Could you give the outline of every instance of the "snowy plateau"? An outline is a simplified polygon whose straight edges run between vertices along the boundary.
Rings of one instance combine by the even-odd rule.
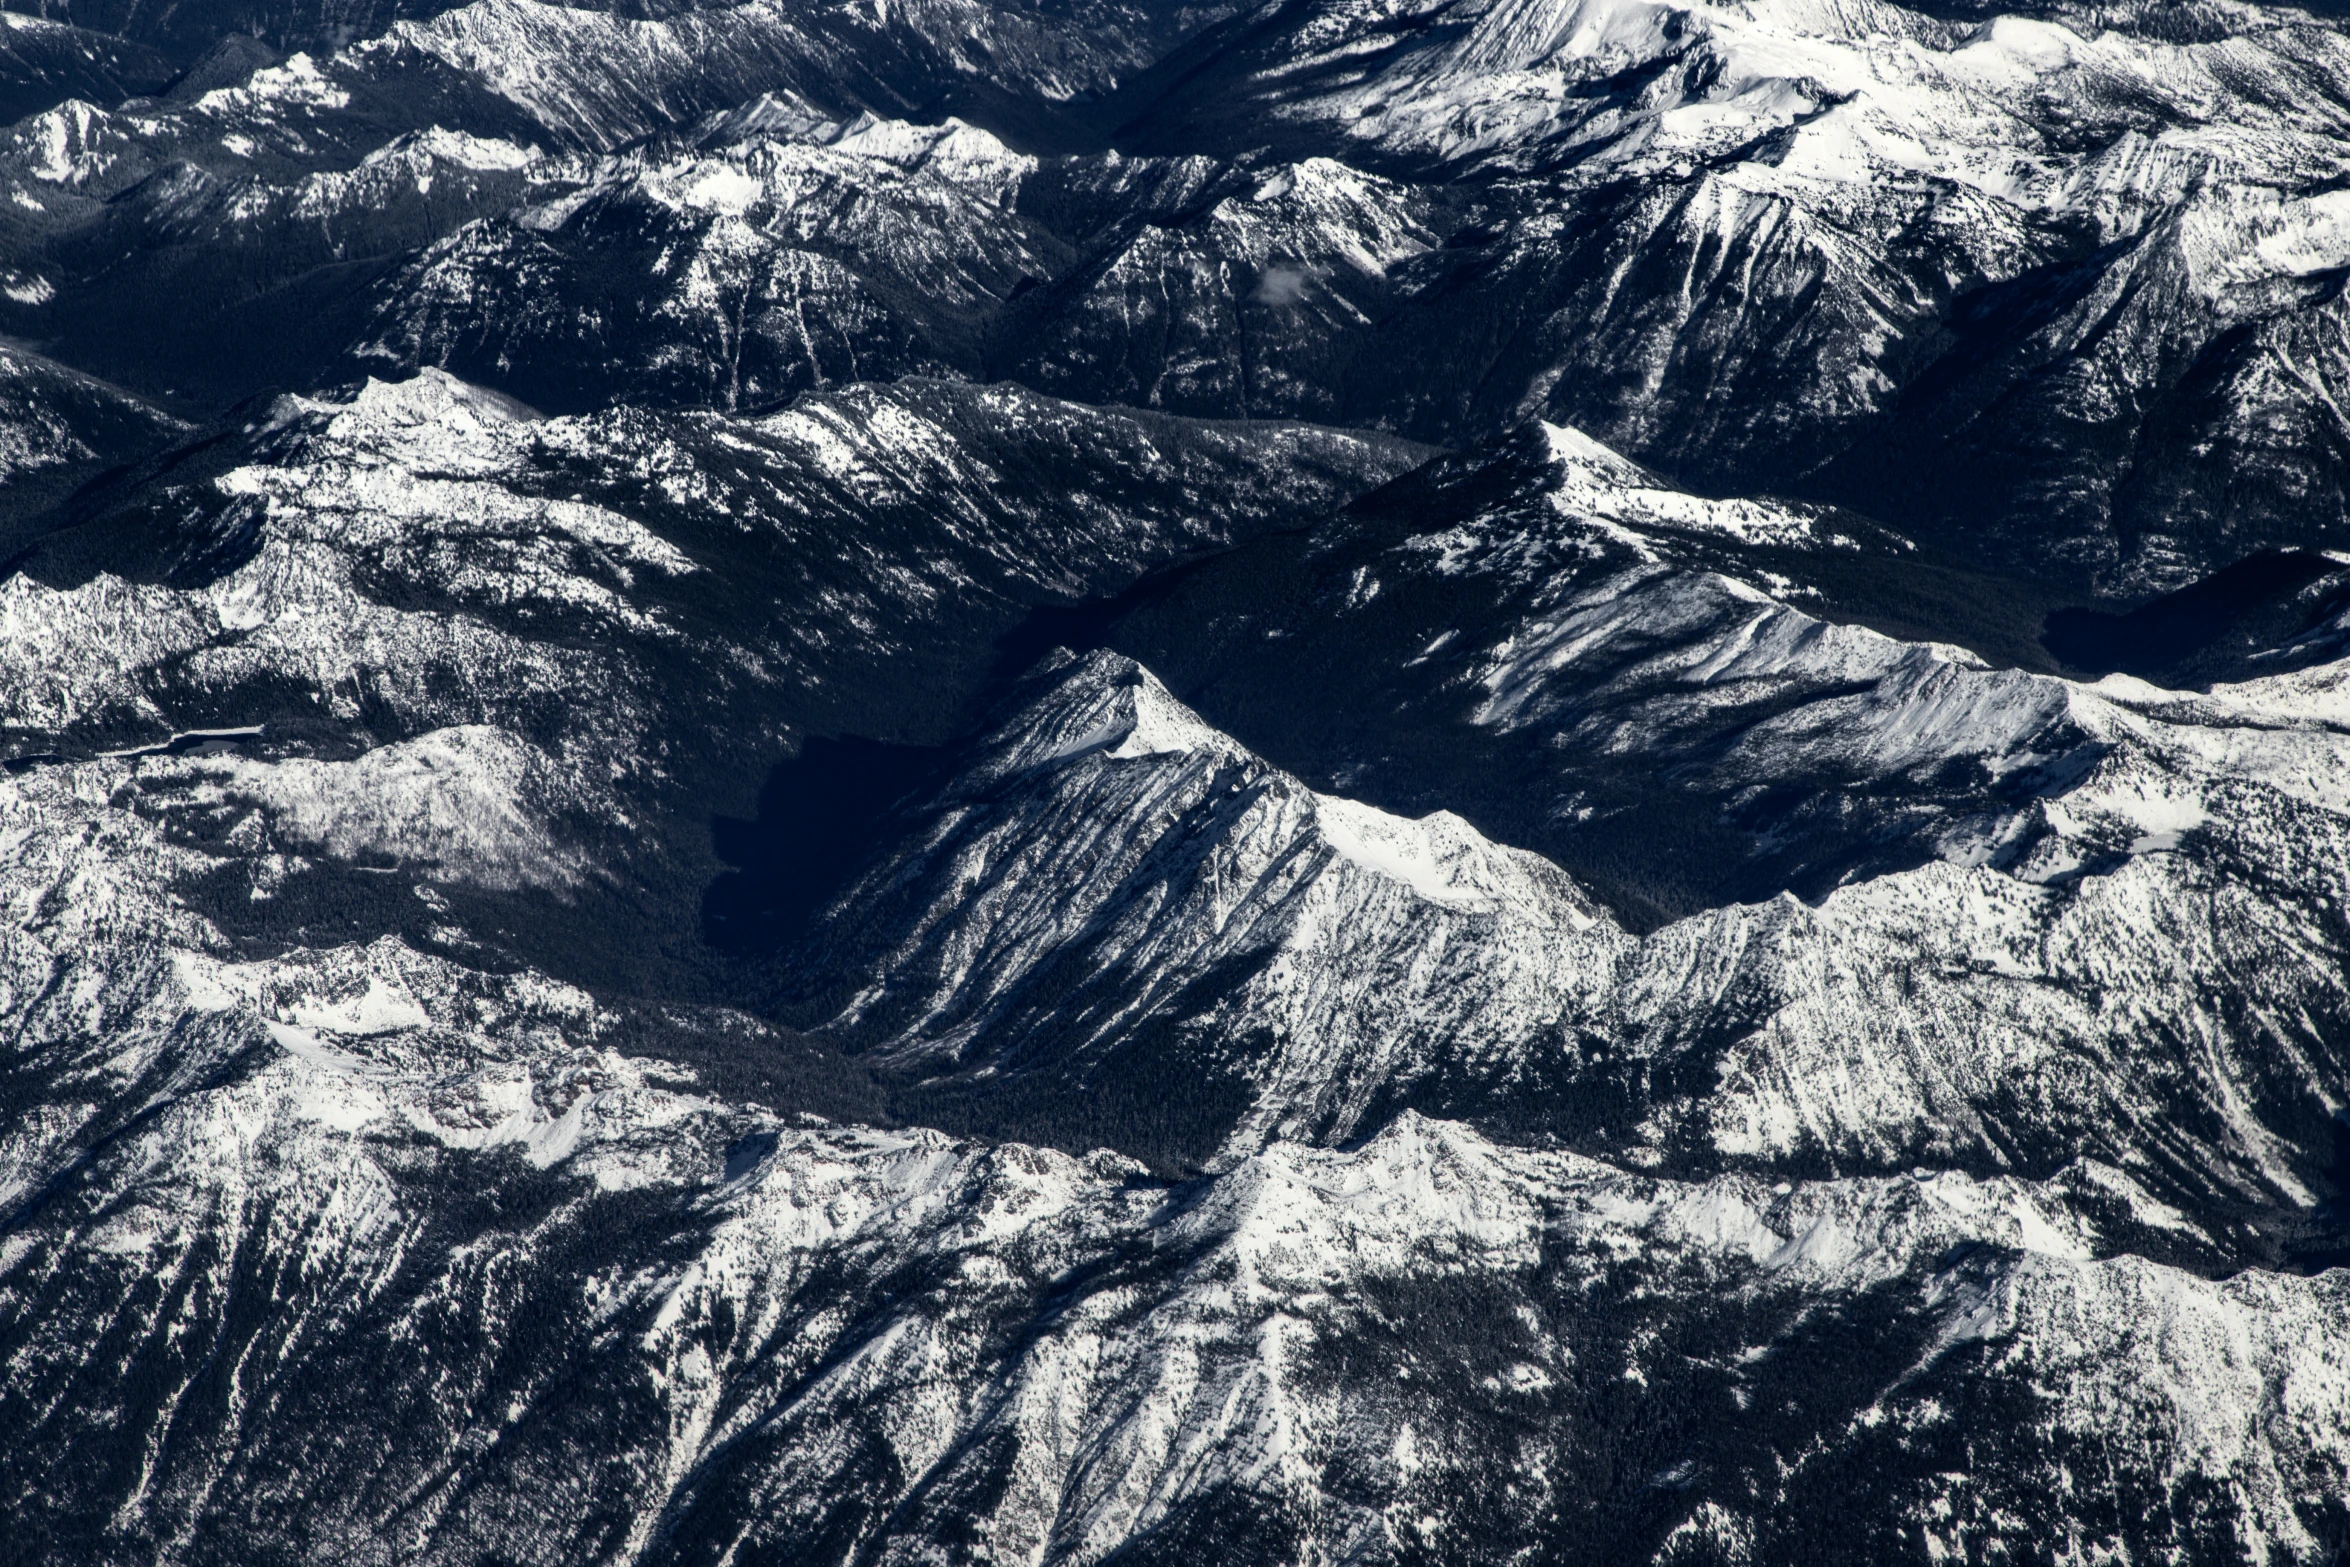
[[[470,0],[4,0],[0,81],[0,1564],[1479,1567],[2350,1562],[2350,20],[2270,0]]]

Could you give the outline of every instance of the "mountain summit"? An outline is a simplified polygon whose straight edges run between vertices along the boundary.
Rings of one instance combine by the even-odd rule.
[[[139,4],[47,0],[0,33],[0,1563],[1428,1567],[2337,1562],[2350,1557],[2350,398],[2350,25],[2275,3],[1699,0],[672,0]]]

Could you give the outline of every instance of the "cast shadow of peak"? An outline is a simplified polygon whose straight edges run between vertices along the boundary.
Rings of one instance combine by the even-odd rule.
[[[898,807],[940,774],[952,748],[902,745],[857,737],[813,737],[771,770],[763,785],[755,819],[720,817],[713,820],[713,848],[728,868],[705,891],[702,911],[703,937],[713,948],[738,957],[773,955],[801,934],[812,916],[840,892],[881,842]]]
[[[2174,687],[2206,687],[2213,683],[2278,673],[2339,655],[2344,636],[2336,623],[2350,607],[2350,574],[2342,561],[2323,551],[2267,548],[2200,580],[2121,613],[2077,606],[2049,613],[2041,642],[2066,667],[2095,676],[2118,672]]]

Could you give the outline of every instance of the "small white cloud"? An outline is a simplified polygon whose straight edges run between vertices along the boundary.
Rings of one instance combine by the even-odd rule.
[[[1321,275],[1319,270],[1295,264],[1276,264],[1266,268],[1261,275],[1253,297],[1256,302],[1276,307],[1292,307],[1302,302],[1308,286]]]

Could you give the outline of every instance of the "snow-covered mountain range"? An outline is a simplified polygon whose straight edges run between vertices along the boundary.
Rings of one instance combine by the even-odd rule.
[[[2332,23],[2281,7],[2203,4],[1959,17],[1890,5],[1282,4],[1219,20],[1209,11],[735,5],[643,18],[515,0],[480,0],[327,53],[244,47],[161,95],[108,104],[68,96],[11,132],[4,327],[153,398],[312,387],[362,368],[436,366],[571,410],[609,393],[738,410],[829,383],[941,370],[1196,415],[1315,418],[1450,442],[1549,416],[1714,492],[1784,490],[1900,516],[1917,535],[2102,592],[2179,587],[2267,542],[2340,543],[2335,309],[2347,57]]]
[[[727,1563],[2335,1562],[2350,1549],[2350,534],[2341,284],[2350,271],[2350,29],[2330,13],[2226,0],[2030,6],[1635,0],[746,0],[732,4],[33,4],[0,28],[0,1561]]]

